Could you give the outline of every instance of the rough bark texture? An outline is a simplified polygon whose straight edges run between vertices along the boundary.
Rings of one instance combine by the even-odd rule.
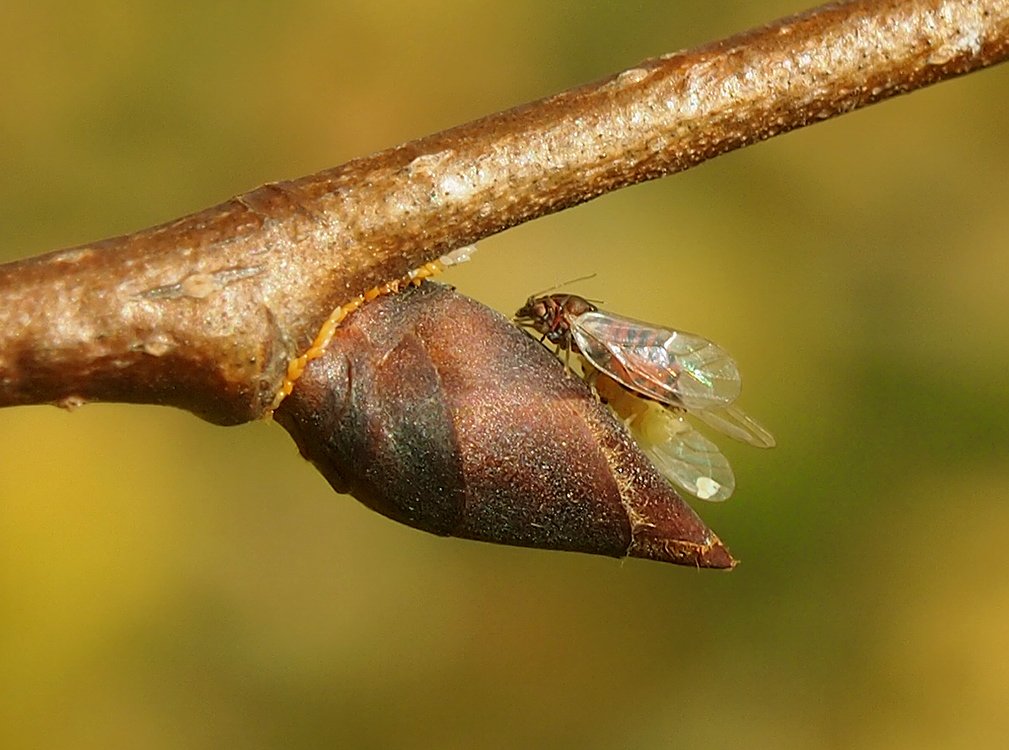
[[[1009,0],[866,0],[832,4],[705,47],[653,59],[605,80],[501,113],[299,180],[267,185],[213,208],[152,229],[0,267],[0,405],[101,400],[173,404],[220,424],[238,423],[259,417],[270,403],[289,359],[305,349],[331,310],[353,296],[419,266],[450,249],[625,186],[687,168],[722,153],[825,118],[1002,61],[1009,53]]]

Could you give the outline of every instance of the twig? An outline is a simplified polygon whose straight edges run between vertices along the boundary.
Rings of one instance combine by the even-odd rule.
[[[216,423],[236,423],[258,418],[271,403],[290,359],[307,349],[320,325],[338,305],[445,253],[506,228],[629,185],[688,168],[727,151],[912,90],[1000,62],[1009,54],[1009,0],[863,0],[832,4],[711,45],[649,61],[603,81],[470,123],[300,180],[267,185],[214,208],[131,235],[0,266],[0,405],[107,400],[168,404],[184,408]]]

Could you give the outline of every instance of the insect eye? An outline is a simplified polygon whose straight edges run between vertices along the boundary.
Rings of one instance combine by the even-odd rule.
[[[546,305],[541,302],[534,304],[532,311],[533,317],[538,318],[544,318],[547,316],[547,312]]]

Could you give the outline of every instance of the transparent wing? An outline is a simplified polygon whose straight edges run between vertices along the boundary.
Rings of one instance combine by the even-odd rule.
[[[776,442],[772,434],[755,420],[747,415],[735,404],[692,412],[697,417],[713,428],[732,438],[760,448],[770,448],[775,446]]]
[[[658,402],[639,397],[602,373],[594,371],[590,374],[590,380],[599,396],[628,426],[638,446],[662,475],[688,493],[704,500],[721,502],[731,496],[735,487],[734,475],[728,462],[716,446],[694,429],[681,413],[676,413]]]
[[[681,406],[692,412],[723,407],[733,402],[740,393],[740,376],[734,360],[716,344],[697,335],[656,326],[602,311],[591,311],[578,316],[571,324],[573,339],[579,350],[593,366],[609,375],[626,387],[663,403]]]
[[[666,478],[690,494],[703,500],[716,502],[728,499],[735,489],[735,478],[729,463],[716,446],[691,426],[684,417],[655,404],[654,409],[650,409],[632,423],[631,429],[643,452]],[[668,434],[665,440],[653,441],[643,436],[639,437],[639,431],[649,435],[660,431]],[[658,425],[655,420],[661,420],[664,424]],[[651,424],[643,423],[647,419]]]

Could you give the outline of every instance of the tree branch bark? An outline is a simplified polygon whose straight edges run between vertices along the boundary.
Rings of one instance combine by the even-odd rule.
[[[216,423],[232,424],[259,418],[271,404],[289,361],[305,350],[334,308],[451,250],[528,220],[581,203],[615,189],[683,170],[723,153],[817,121],[1003,61],[1009,54],[1009,0],[863,0],[831,4],[707,46],[650,60],[610,78],[501,113],[297,180],[270,184],[199,213],[137,233],[0,266],[0,405],[107,400],[175,405]]]

